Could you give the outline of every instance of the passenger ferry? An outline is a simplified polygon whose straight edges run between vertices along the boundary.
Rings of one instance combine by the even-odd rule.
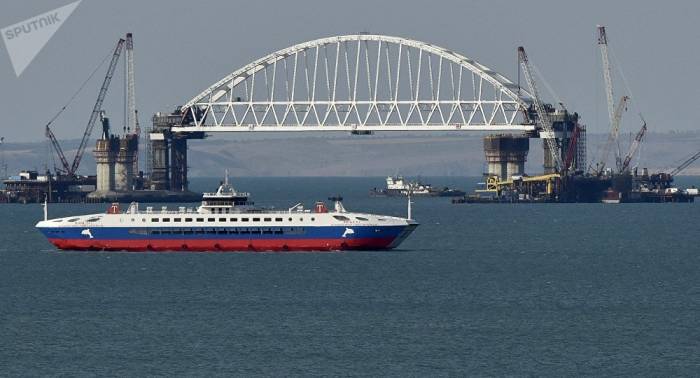
[[[407,218],[351,212],[346,211],[340,197],[328,198],[335,203],[329,210],[324,202],[317,202],[312,209],[307,209],[300,203],[281,211],[255,207],[249,200],[249,193],[235,191],[226,178],[215,193],[204,193],[201,205],[196,209],[181,207],[175,211],[150,207],[142,211],[137,203],[132,203],[123,213],[117,203],[111,205],[105,213],[48,219],[46,202],[44,205],[44,220],[37,223],[37,227],[55,247],[65,250],[147,251],[323,251],[346,250],[379,250],[396,248],[419,224],[411,219],[411,202],[409,198]]]

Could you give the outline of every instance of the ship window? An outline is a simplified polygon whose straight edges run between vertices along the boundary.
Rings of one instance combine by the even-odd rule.
[[[156,235],[158,235],[162,232],[159,230],[151,230],[151,234]]]
[[[251,234],[261,234],[261,229],[256,228],[252,228],[254,229],[251,229]]]
[[[333,216],[336,220],[343,221],[349,221],[351,220],[347,217],[340,215],[335,215]]]
[[[298,219],[301,221],[303,221],[303,218],[301,217]]]
[[[259,222],[260,220],[260,218],[253,218],[254,223],[255,222]]]
[[[147,234],[147,230],[142,228],[137,228],[139,229],[129,229],[129,233],[132,234],[143,235]]]
[[[275,218],[275,221],[278,222],[282,222],[283,220],[283,218]]]
[[[163,218],[163,222],[170,222],[170,218]]]
[[[98,217],[95,217],[87,219],[87,222],[95,222],[100,220],[102,218]]]
[[[208,218],[208,220],[206,221],[210,222],[214,222],[215,220],[215,218]]]
[[[273,219],[269,218],[264,218],[265,223],[266,222],[269,222]]]
[[[292,219],[291,217],[287,219],[289,220],[287,221],[290,221],[291,223]]]
[[[151,218],[151,222],[159,222],[159,218]]]
[[[386,221],[386,219],[382,218],[377,218],[378,221]]]
[[[199,222],[203,222],[204,220],[204,218],[196,218],[196,221]]]
[[[79,218],[72,218],[70,219],[66,220],[69,222],[74,222],[79,220]]]
[[[237,222],[237,218],[230,218],[230,222]]]
[[[185,222],[192,222],[193,219],[191,218],[185,218]]]
[[[214,229],[207,229],[206,232],[208,234],[216,234],[216,230]]]
[[[227,230],[225,229],[219,229],[217,232],[217,234],[227,234]]]
[[[229,234],[237,234],[239,233],[237,229],[234,228],[229,230]]]
[[[311,221],[315,221],[315,218],[313,217],[312,216]]]
[[[161,234],[171,234],[171,231],[166,229],[165,229],[161,231]]]
[[[203,234],[205,233],[204,229],[196,229],[195,232],[195,234]]]
[[[188,235],[193,234],[193,230],[191,229],[185,229],[184,232],[184,234]]]
[[[219,218],[219,222],[226,222],[226,218]]]
[[[368,219],[364,217],[356,217],[357,220],[364,221],[368,221]]]
[[[262,233],[265,234],[271,234],[274,232],[270,229],[263,229]]]
[[[227,207],[225,210],[225,213],[229,214],[227,213],[229,213],[229,209]]]
[[[251,232],[247,229],[241,229],[240,232],[240,234],[248,234]]]
[[[242,218],[241,221],[244,222],[248,222],[249,220],[249,218]]]
[[[174,218],[174,222],[181,222],[181,218]]]
[[[282,229],[275,229],[274,232],[274,234],[283,234],[283,233]]]
[[[146,219],[144,218],[142,218],[142,222],[146,222]],[[89,221],[89,220],[88,219],[88,221]]]

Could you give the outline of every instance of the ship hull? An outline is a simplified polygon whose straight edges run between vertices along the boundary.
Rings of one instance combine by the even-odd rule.
[[[138,252],[161,251],[282,251],[328,251],[351,250],[383,250],[395,248],[416,228],[415,224],[404,226],[321,227],[293,228],[246,229],[242,228],[208,228],[205,233],[204,229],[162,229],[156,230],[144,228],[139,229],[129,228],[81,228],[73,227],[58,229],[54,228],[41,230],[52,244],[61,250],[104,251],[127,251]]]

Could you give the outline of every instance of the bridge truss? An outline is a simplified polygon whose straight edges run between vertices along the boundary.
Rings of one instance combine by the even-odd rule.
[[[231,73],[196,96],[182,107],[184,124],[172,130],[181,132],[252,131],[390,131],[447,130],[530,131],[536,127],[527,119],[525,110],[533,103],[530,94],[500,74],[469,58],[438,46],[408,39],[379,35],[359,34],[325,38],[295,45],[263,57]]]

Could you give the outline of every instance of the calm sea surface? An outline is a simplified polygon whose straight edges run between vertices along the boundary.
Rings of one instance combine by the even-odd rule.
[[[33,227],[42,215],[40,205],[0,205],[0,376],[73,375],[283,376],[292,375],[500,376],[551,375],[699,376],[700,372],[700,204],[669,204],[453,205],[445,198],[415,199],[414,216],[422,225],[397,250],[386,252],[305,253],[120,253],[55,251]],[[232,180],[239,190],[251,191],[257,204],[285,208],[342,193],[347,209],[403,216],[406,210],[405,199],[367,197],[368,188],[383,186],[383,178],[244,178]],[[50,205],[50,216],[105,211],[106,205]],[[471,189],[474,180],[430,178],[431,183]],[[196,190],[214,190],[218,180],[192,180]],[[680,183],[700,185],[700,179],[684,178]]]

